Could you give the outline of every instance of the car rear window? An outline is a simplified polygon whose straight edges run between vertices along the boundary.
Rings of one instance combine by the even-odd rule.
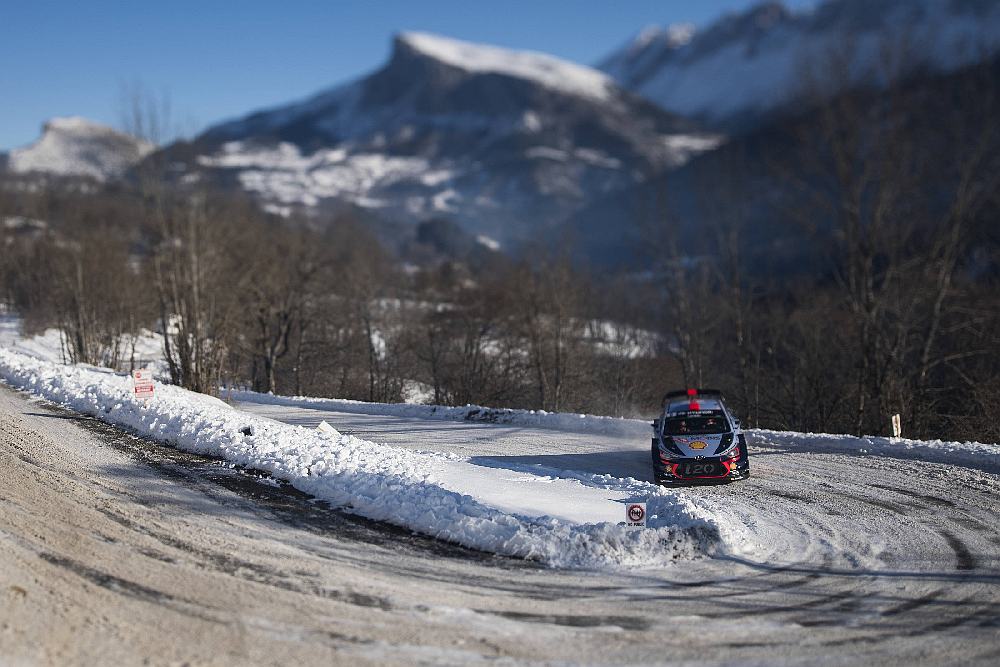
[[[713,434],[729,432],[729,424],[720,410],[709,413],[674,415],[668,416],[664,422],[664,435]]]

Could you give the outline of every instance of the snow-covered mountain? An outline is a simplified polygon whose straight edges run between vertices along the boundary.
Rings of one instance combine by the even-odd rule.
[[[798,99],[817,91],[809,81],[818,80],[821,94],[833,95],[846,86],[884,82],[887,73],[893,75],[915,70],[950,71],[1000,51],[1000,3],[995,0],[828,0],[810,11],[792,12],[776,1],[760,4],[743,13],[727,15],[699,32],[688,25],[647,28],[597,66],[625,87],[649,98],[664,108],[719,127],[730,128],[755,122],[767,112],[794,104]]]
[[[13,172],[24,173],[36,172],[64,176],[86,176],[102,181],[113,179],[119,176],[153,150],[154,145],[108,127],[77,117],[64,117],[51,120],[44,124],[42,136],[30,146],[12,150],[7,157],[6,168]]]
[[[368,76],[301,101],[212,127],[192,143],[173,146],[166,155],[171,168],[185,183],[200,180],[239,186],[258,197],[271,211],[287,213],[300,208],[314,212],[345,206],[358,207],[387,220],[411,223],[440,215],[455,220],[471,233],[485,234],[506,244],[530,237],[539,225],[552,225],[594,198],[634,184],[718,143],[718,137],[700,134],[694,125],[624,90],[596,70],[537,53],[515,51],[419,33],[397,35],[388,64]]]
[[[850,137],[871,136],[880,148],[856,147],[852,155],[859,166],[905,141],[907,161],[892,174],[907,173],[906,205],[920,213],[907,218],[912,229],[950,224],[947,207],[953,202],[964,168],[979,154],[985,159],[977,173],[1000,174],[1000,142],[995,91],[1000,90],[1000,56],[947,73],[925,72],[887,90],[869,88],[846,91],[832,100],[833,106],[821,105],[794,115],[764,118],[761,125],[730,136],[721,148],[697,156],[683,166],[613,195],[579,212],[565,226],[590,243],[585,261],[615,263],[632,269],[660,259],[646,250],[657,245],[650,238],[650,231],[669,225],[681,225],[676,237],[683,252],[694,258],[711,251],[719,225],[739,228],[740,252],[749,280],[788,280],[807,272],[814,277],[830,261],[824,235],[829,231],[831,209],[817,204],[822,198],[843,196],[832,176],[832,146],[844,138],[828,134],[831,112],[849,109],[859,112],[857,118],[836,120]],[[983,259],[970,261],[978,275],[999,275],[1000,263],[988,249],[997,246],[995,203],[969,214],[969,246]],[[896,127],[900,134],[870,132],[871,128]],[[809,210],[809,225],[802,225],[801,213]]]

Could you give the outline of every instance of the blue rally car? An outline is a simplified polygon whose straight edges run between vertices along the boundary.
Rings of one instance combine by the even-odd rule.
[[[667,393],[664,397],[662,415],[652,422],[654,433],[652,440],[652,463],[656,482],[665,485],[684,485],[724,483],[749,477],[749,464],[746,441],[739,422],[725,404],[720,391],[703,389],[689,389]]]

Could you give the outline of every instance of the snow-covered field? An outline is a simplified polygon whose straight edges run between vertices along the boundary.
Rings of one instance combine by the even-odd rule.
[[[50,328],[34,336],[24,336],[21,330],[21,320],[15,316],[0,311],[0,348],[6,348],[33,358],[55,363],[67,363],[69,357],[65,339],[58,329]],[[150,368],[158,375],[166,375],[167,369],[162,350],[162,337],[157,333],[143,329],[136,337],[125,336],[121,343],[122,358],[119,364],[121,370],[128,370],[130,364],[133,360],[136,367]]]

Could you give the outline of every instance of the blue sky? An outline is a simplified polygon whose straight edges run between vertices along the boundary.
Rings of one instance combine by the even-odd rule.
[[[54,116],[79,115],[112,125],[119,124],[120,92],[124,82],[138,81],[170,98],[174,124],[189,134],[212,123],[263,107],[286,102],[371,71],[387,58],[392,34],[401,30],[421,30],[509,47],[544,51],[590,65],[646,25],[690,22],[703,26],[724,12],[744,9],[755,3],[750,0],[477,0],[270,1],[175,0],[171,2],[7,0],[0,12],[0,151],[32,142],[38,135],[42,121]],[[811,6],[816,0],[784,0],[792,8]]]

